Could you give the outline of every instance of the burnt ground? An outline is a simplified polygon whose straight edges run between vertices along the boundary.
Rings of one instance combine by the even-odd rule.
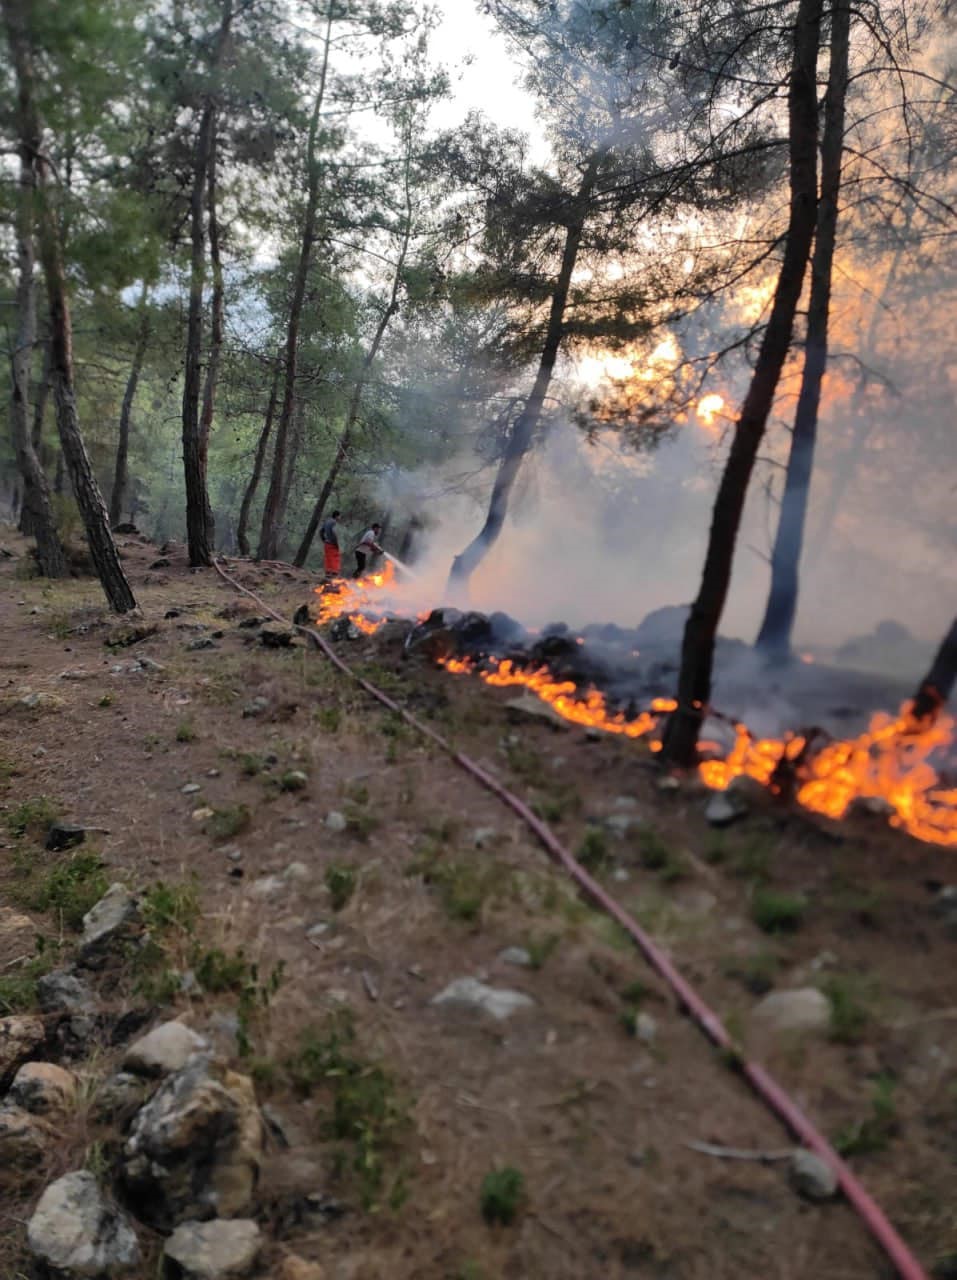
[[[274,1240],[260,1275],[271,1275],[285,1249],[322,1263],[328,1280],[644,1277],[862,1280],[890,1272],[853,1213],[842,1202],[811,1206],[790,1189],[783,1165],[721,1160],[688,1149],[689,1140],[773,1151],[789,1144],[783,1129],[686,1018],[616,927],[580,903],[525,829],[498,801],[306,647],[265,648],[246,621],[256,608],[209,571],[189,572],[180,549],[154,570],[157,549],[131,536],[120,544],[151,635],[123,648],[130,624],[109,618],[90,579],[52,585],[24,577],[25,543],[5,533],[13,557],[0,560],[0,806],[6,819],[45,796],[67,819],[87,826],[109,876],[146,890],[160,880],[187,899],[195,882],[202,914],[167,930],[157,971],[115,975],[100,988],[115,1013],[176,1016],[214,1035],[282,1122],[290,1147],[275,1142],[261,1179],[258,1214]],[[950,853],[911,840],[864,816],[833,826],[757,800],[748,817],[721,834],[707,826],[697,784],[662,792],[645,746],[516,716],[505,707],[512,695],[402,656],[400,641],[373,637],[339,645],[346,659],[539,807],[574,851],[592,826],[615,814],[641,818],[624,836],[588,837],[592,864],[749,1048],[760,1055],[828,1136],[847,1147],[851,1164],[929,1268],[957,1249],[957,941],[929,886],[954,879]],[[336,1079],[304,1087],[303,1029],[326,1044],[348,1008],[356,1033],[348,1052],[364,1066],[354,1137],[333,1142],[328,1121]],[[31,911],[47,955],[69,956],[72,934],[61,914],[41,911],[23,886],[71,856],[44,852],[37,827],[18,837],[0,833],[0,902]],[[812,985],[829,990],[835,1012],[831,1035],[760,1042],[750,1015],[762,991]],[[449,981],[468,974],[530,995],[535,1005],[502,1023],[429,1003]],[[115,1134],[99,1130],[82,1106],[44,1175],[85,1164],[107,1174]],[[486,1224],[479,1209],[482,1178],[498,1165],[522,1171],[526,1197],[512,1226]],[[236,573],[287,617],[311,595],[308,574],[241,564]],[[1,1274],[24,1275],[23,1228],[39,1186],[6,1203]],[[752,918],[771,894],[802,895],[806,906],[791,931],[767,933]],[[104,1032],[78,1069],[92,1080],[105,1076],[118,1052]],[[324,1225],[302,1219],[304,1182],[314,1192],[317,1165],[329,1204]],[[233,957],[241,947],[240,978],[211,981],[211,954]],[[519,968],[499,958],[506,946],[526,946],[537,967]],[[631,1034],[636,1009],[655,1019],[651,1044]],[[145,1235],[144,1278],[154,1275],[158,1241]],[[28,962],[0,955],[0,979]],[[240,1005],[247,1043],[237,1045],[234,1014]],[[326,825],[332,810],[346,818],[345,831]]]

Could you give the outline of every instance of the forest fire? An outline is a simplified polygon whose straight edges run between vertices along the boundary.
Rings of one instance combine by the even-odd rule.
[[[944,785],[930,759],[954,742],[954,718],[944,713],[926,721],[917,721],[904,706],[896,716],[881,712],[874,714],[866,731],[850,739],[831,740],[822,734],[787,734],[780,738],[755,738],[745,724],[736,723],[734,746],[722,757],[718,744],[701,740],[700,779],[711,790],[726,790],[737,777],[747,776],[777,794],[792,796],[804,808],[832,819],[841,819],[857,801],[887,816],[890,825],[926,842],[957,848],[957,788]],[[436,659],[452,675],[475,675],[492,688],[522,687],[530,691],[570,723],[635,740],[645,738],[652,753],[661,749],[657,731],[663,717],[677,706],[673,698],[654,697],[646,708],[631,716],[610,706],[602,690],[557,677],[546,665],[524,666],[512,659],[484,655],[480,658],[445,656]],[[317,621],[321,625],[345,617],[365,634],[373,634],[382,624],[382,591],[399,586],[390,563],[382,571],[356,582],[342,582],[337,589],[317,588],[321,604]]]

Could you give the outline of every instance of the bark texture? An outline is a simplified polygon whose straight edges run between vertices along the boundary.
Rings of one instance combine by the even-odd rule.
[[[250,556],[250,545],[248,539],[248,526],[251,507],[261,478],[277,402],[280,373],[280,364],[277,357],[274,369],[269,398],[263,425],[258,439],[253,468],[242,499],[236,530],[237,543],[240,554],[244,556]]]
[[[132,360],[121,407],[117,448],[109,510],[110,524],[114,527],[121,522],[128,489],[128,462],[130,429],[133,404],[144,361],[150,333],[150,318],[147,306],[148,290],[144,283],[139,302],[139,325]]]
[[[933,721],[950,696],[957,682],[957,618],[955,618],[938,651],[931,667],[919,685],[913,701],[912,714],[921,721]]]
[[[851,13],[848,0],[839,0],[831,15],[830,65],[821,149],[821,178],[811,275],[805,357],[778,524],[772,553],[770,590],[765,615],[755,644],[758,650],[779,661],[789,658],[799,590],[799,567],[803,548],[822,388],[828,357],[828,330],[834,256],[838,224],[848,72]]]
[[[794,27],[794,45],[788,89],[790,203],[786,242],[770,315],[716,498],[701,583],[685,626],[677,693],[678,708],[670,717],[663,737],[662,759],[688,767],[696,761],[698,733],[710,699],[715,640],[728,591],[737,536],[750,479],[792,337],[794,321],[806,273],[816,221],[817,185],[817,111],[816,66],[819,46],[822,0],[800,0]]]

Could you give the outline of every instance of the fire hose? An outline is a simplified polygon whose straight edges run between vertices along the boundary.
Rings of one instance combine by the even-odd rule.
[[[832,1169],[844,1195],[903,1280],[928,1280],[927,1274],[882,1210],[847,1165],[789,1095],[761,1064],[743,1059],[721,1020],[633,917],[579,863],[549,828],[527,805],[466,754],[457,750],[444,737],[355,671],[339,655],[315,628],[296,623],[292,624],[346,676],[450,756],[452,760],[513,811],[534,834],[553,860],[563,867],[583,895],[597,905],[628,934],[648,962],[676,996],[678,1002],[714,1045],[728,1053],[741,1075],[798,1140]],[[216,559],[213,567],[226,583],[252,599],[259,608],[282,624],[287,621],[252,591],[230,576]]]

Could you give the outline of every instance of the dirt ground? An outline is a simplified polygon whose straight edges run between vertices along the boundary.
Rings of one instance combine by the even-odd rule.
[[[328,1280],[655,1277],[671,1280],[857,1280],[892,1273],[846,1204],[809,1205],[789,1185],[784,1164],[720,1160],[689,1148],[693,1141],[769,1151],[789,1146],[788,1135],[675,1005],[618,928],[582,905],[519,821],[436,748],[424,742],[303,644],[267,649],[247,621],[257,610],[210,571],[190,571],[178,547],[156,568],[158,549],[132,536],[120,545],[151,636],[116,648],[129,624],[111,619],[92,580],[52,584],[24,577],[25,543],[0,530],[0,664],[0,817],[44,796],[69,820],[86,826],[113,879],[141,888],[198,884],[202,917],[170,945],[170,965],[187,968],[210,949],[252,960],[263,996],[237,1045],[235,991],[115,989],[114,1000],[209,1030],[242,1070],[250,1070],[290,1146],[275,1141],[261,1181],[259,1213],[273,1240],[260,1275],[271,1275],[285,1249],[322,1263]],[[534,803],[574,851],[585,845],[598,874],[649,930],[748,1048],[766,1063],[847,1158],[929,1270],[957,1250],[957,941],[935,905],[935,890],[955,878],[947,851],[915,842],[864,816],[833,825],[758,801],[747,818],[719,835],[706,824],[698,785],[663,792],[645,746],[515,716],[504,706],[513,695],[402,656],[400,644],[373,637],[338,645],[345,658]],[[324,1036],[351,1009],[358,1058],[383,1067],[389,1098],[368,1103],[368,1145],[346,1150],[328,1137],[329,1090],[293,1088],[304,1028]],[[750,1016],[764,990],[821,986],[835,1009],[831,1035],[761,1041]],[[503,1022],[430,1003],[451,980],[469,975],[529,995],[535,1004]],[[308,574],[237,563],[235,573],[287,617],[312,596]],[[508,1165],[524,1175],[524,1196],[511,1225],[484,1221],[480,1193],[486,1174]],[[0,905],[19,906],[25,851],[38,868],[55,857],[0,831]],[[5,1210],[2,1274],[27,1274],[20,1246],[36,1190]],[[788,932],[766,933],[753,918],[774,893],[804,897],[804,910]],[[297,1186],[320,1166],[330,1206],[322,1226],[292,1212]],[[104,1146],[86,1125],[57,1157],[76,1168]],[[38,933],[69,946],[70,932],[55,915],[34,912]],[[614,814],[641,818],[624,836],[585,834]],[[117,1050],[101,1045],[84,1069],[103,1076]],[[499,953],[525,946],[534,965],[520,968]],[[155,1275],[155,1239],[142,1276]]]

